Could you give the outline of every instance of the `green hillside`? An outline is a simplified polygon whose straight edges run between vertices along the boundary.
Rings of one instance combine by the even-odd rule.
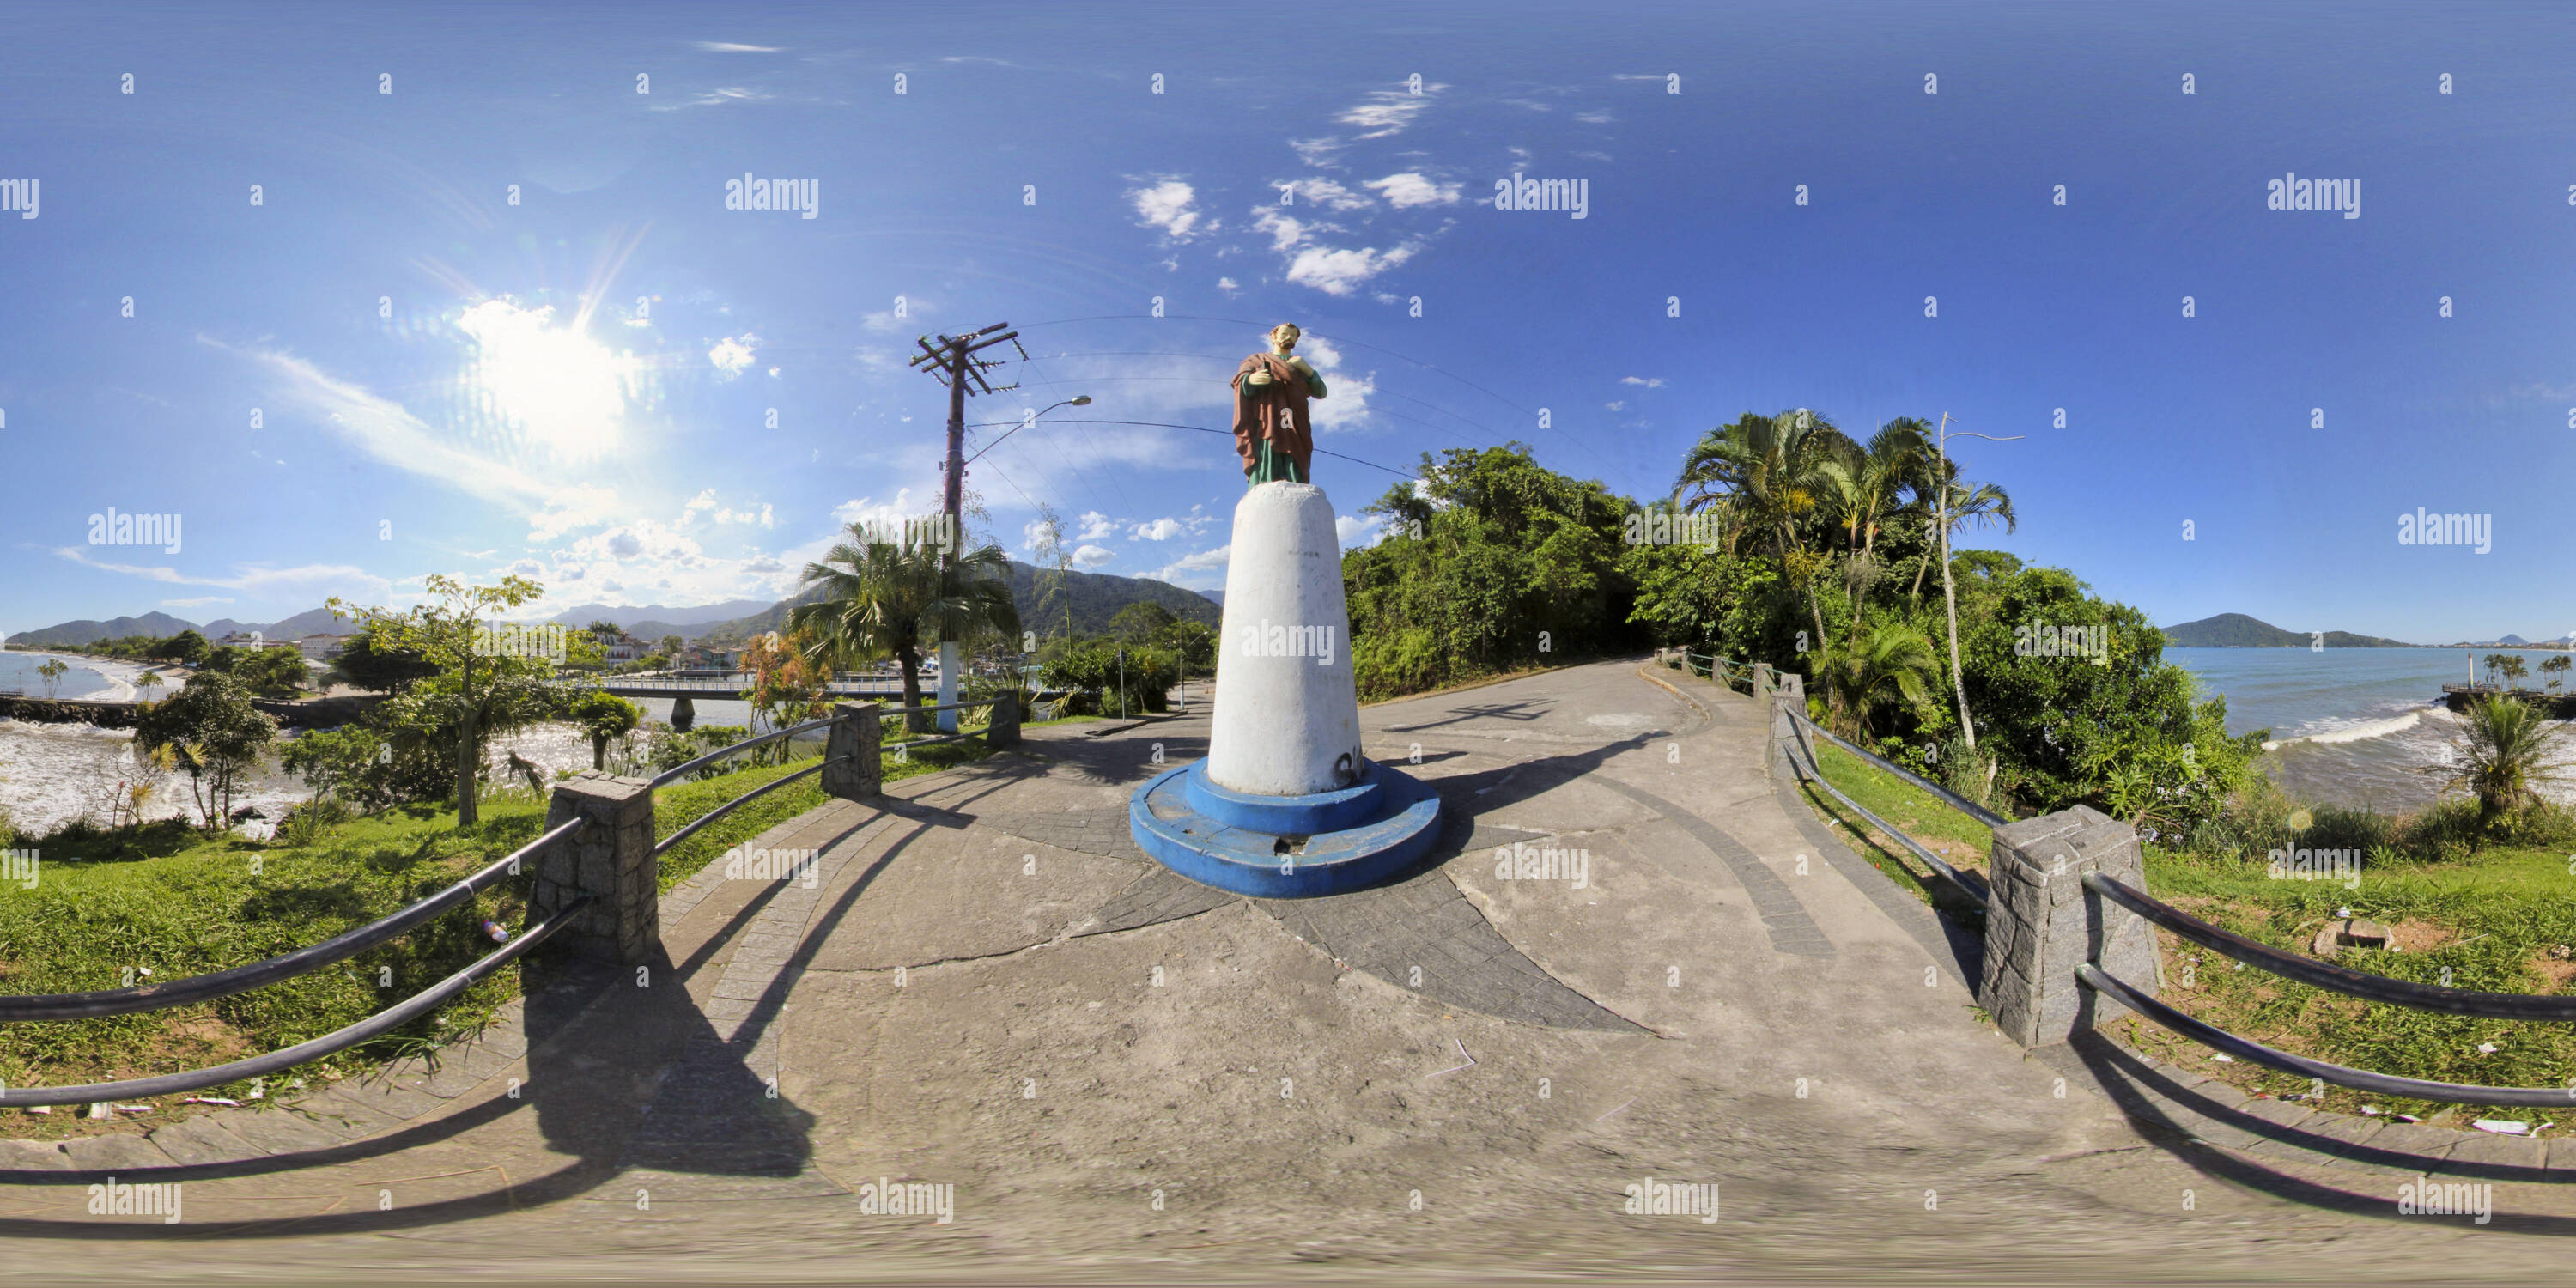
[[[1180,617],[1217,627],[1222,617],[1219,606],[1200,594],[1156,580],[1067,571],[1057,603],[1047,610],[1045,621],[1031,620],[1039,604],[1041,569],[1013,560],[1009,565],[1013,596],[1026,627],[1043,635],[1063,632],[1068,612],[1075,635],[1105,634],[1115,613],[1138,601],[1157,602]],[[733,644],[784,626],[789,609],[813,599],[810,593],[777,603],[757,614],[684,631],[694,643]]]
[[[2285,630],[2243,614],[2228,613],[2161,629],[2171,647],[2312,647],[2316,642],[2310,633]],[[2405,642],[2338,631],[2324,632],[2323,645],[2329,648],[2415,647]]]

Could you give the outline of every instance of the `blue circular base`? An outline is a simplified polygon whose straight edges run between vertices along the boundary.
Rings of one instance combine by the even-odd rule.
[[[1230,791],[1205,780],[1203,761],[1170,769],[1141,785],[1130,801],[1131,834],[1139,847],[1170,870],[1198,882],[1235,893],[1268,898],[1312,897],[1358,890],[1400,871],[1427,853],[1439,835],[1440,798],[1425,785],[1398,770],[1372,762],[1352,789],[1294,797],[1267,797]],[[1308,832],[1295,829],[1320,823],[1339,825]]]

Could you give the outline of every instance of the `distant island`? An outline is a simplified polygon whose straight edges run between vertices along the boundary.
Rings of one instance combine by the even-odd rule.
[[[2243,614],[2227,613],[2162,629],[2170,646],[2228,648],[2313,647],[2317,641],[2314,633],[2286,630]],[[2337,631],[2322,632],[2325,648],[2409,648],[2421,646],[2396,640]]]
[[[2201,648],[2312,648],[2318,643],[2315,633],[2286,630],[2243,614],[2227,613],[2162,629],[2170,647]],[[2321,632],[2324,648],[2522,648],[2565,649],[2576,645],[2576,632],[2558,639],[2530,642],[2513,633],[2494,640],[2424,645],[2339,631]]]

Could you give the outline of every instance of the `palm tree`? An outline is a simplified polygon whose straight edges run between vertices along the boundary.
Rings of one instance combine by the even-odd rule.
[[[1942,466],[1949,489],[1946,507],[1953,535],[1972,522],[1982,525],[2000,521],[2009,534],[2018,528],[2010,495],[1996,484],[1969,485],[1958,481],[1958,462],[1945,459]],[[1929,461],[1923,474],[1911,488],[1913,499],[1908,508],[1922,510],[1928,538],[1937,538],[1933,515],[1937,508]],[[1939,545],[1938,539],[1927,539],[1926,551],[1918,562],[1918,572],[1908,599],[1918,601],[1930,561]]]
[[[920,671],[925,647],[945,637],[965,639],[1020,630],[1009,584],[1007,557],[992,543],[947,560],[936,546],[875,541],[863,524],[853,522],[844,541],[803,571],[806,589],[822,592],[816,601],[791,609],[787,628],[822,675],[851,663],[894,657],[901,667],[905,707],[921,707]],[[907,729],[921,733],[929,727],[926,716],[908,712]]]
[[[2550,755],[2562,730],[2547,721],[2538,707],[2510,697],[2490,695],[2473,700],[2464,710],[2465,719],[2460,739],[2452,745],[2458,762],[2425,767],[2441,777],[2443,788],[2464,787],[2479,799],[2481,829],[2500,816],[2521,810],[2536,799],[2536,785],[2561,777],[2562,768]]]
[[[2576,662],[2564,653],[2544,660],[2539,667],[2541,673],[2554,676],[2548,682],[2547,687],[2554,690],[2562,686],[2564,673],[2568,672]]]
[[[1746,412],[1734,423],[1708,432],[1686,457],[1674,488],[1675,505],[1686,511],[1716,510],[1731,533],[1748,529],[1767,535],[1791,580],[1806,592],[1819,652],[1829,644],[1812,582],[1813,558],[1801,542],[1799,527],[1821,513],[1831,486],[1823,467],[1851,442],[1827,421],[1803,409],[1768,417]]]
[[[1847,578],[1853,600],[1853,618],[1856,630],[1862,619],[1866,590],[1874,575],[1874,543],[1883,522],[1898,506],[1900,493],[1913,487],[1929,474],[1927,425],[1915,418],[1901,417],[1885,423],[1864,448],[1854,444],[1823,462],[1820,467],[1834,511],[1845,532]]]
[[[1912,626],[1888,622],[1846,640],[1844,648],[1829,656],[1827,666],[1839,710],[1847,722],[1844,732],[1864,741],[1873,735],[1873,714],[1885,701],[1896,699],[1911,707],[1921,707],[1928,699],[1928,684],[1938,676],[1938,661],[1928,640]]]

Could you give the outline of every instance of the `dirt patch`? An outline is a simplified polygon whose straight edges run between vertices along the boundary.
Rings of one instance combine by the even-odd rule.
[[[2530,969],[2547,979],[2552,990],[2565,990],[2576,977],[2576,946],[2558,945],[2542,949],[2532,960]]]
[[[2450,943],[2457,937],[2455,931],[2426,921],[2410,920],[2389,924],[2392,947],[2404,953],[2418,953],[2432,951]]]

